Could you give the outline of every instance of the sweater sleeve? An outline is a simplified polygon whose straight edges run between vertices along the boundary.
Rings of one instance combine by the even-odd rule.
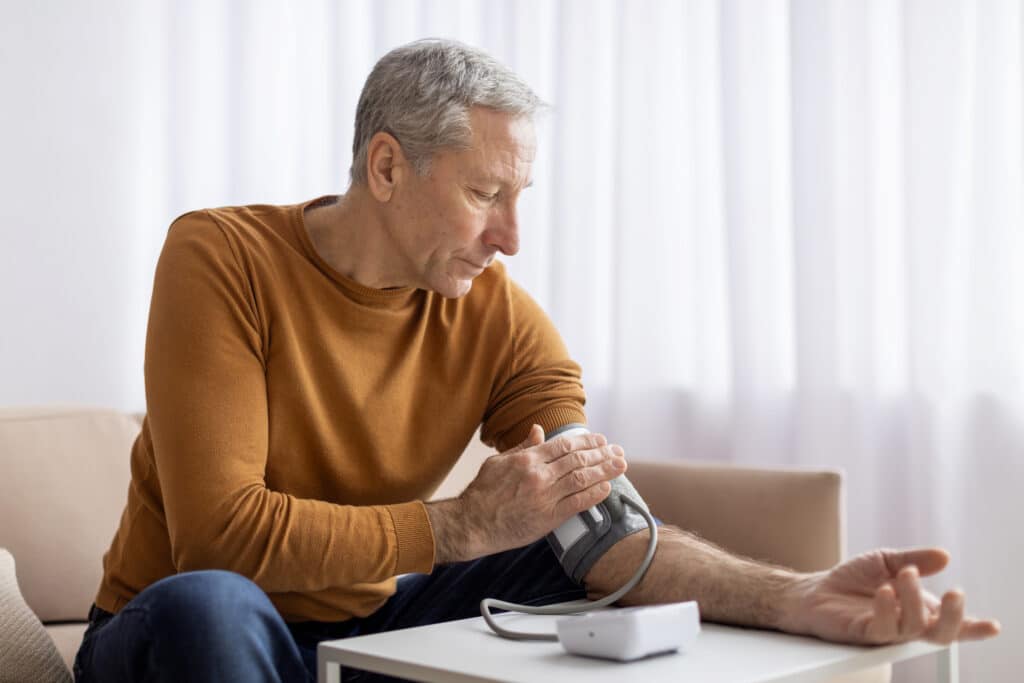
[[[180,218],[171,228],[156,270],[146,347],[145,369],[148,418],[174,564],[178,571],[215,568],[231,570],[248,577],[268,592],[313,591],[358,583],[382,581],[403,572],[429,572],[433,567],[434,540],[422,502],[375,506],[348,506],[301,498],[268,489],[265,482],[269,424],[264,358],[266,336],[251,284],[240,259],[220,227],[205,213],[193,213]]]
[[[480,440],[502,452],[513,447],[525,439],[533,423],[539,424],[547,432],[569,423],[586,423],[584,408],[585,398],[579,365],[570,359],[566,346],[553,323],[540,306],[517,284],[509,279],[508,288],[512,350],[508,367],[495,384],[483,421]]]

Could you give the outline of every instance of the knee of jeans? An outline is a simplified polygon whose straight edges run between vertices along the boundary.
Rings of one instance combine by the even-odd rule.
[[[267,596],[254,582],[236,573],[220,570],[203,570],[179,574],[162,579],[148,588],[146,599],[140,607],[144,607],[150,622],[172,629],[176,623],[190,628],[202,623],[205,632],[214,631],[219,624],[231,629],[257,615],[273,613],[275,609]]]

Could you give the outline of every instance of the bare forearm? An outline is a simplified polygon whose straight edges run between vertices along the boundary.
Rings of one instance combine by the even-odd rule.
[[[753,561],[733,555],[689,533],[672,526],[661,526],[659,530],[659,542],[655,556],[643,580],[619,602],[630,605],[653,604],[691,600],[698,601],[703,620],[754,627],[789,630],[787,621],[789,595],[803,576],[790,570]],[[599,560],[585,577],[585,582],[592,597],[609,594],[625,583],[635,572],[644,554],[649,538],[645,531],[624,538]]]

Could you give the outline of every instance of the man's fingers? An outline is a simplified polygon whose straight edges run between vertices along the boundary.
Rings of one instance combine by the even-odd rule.
[[[624,463],[624,453],[621,447],[614,445],[607,445],[598,448],[575,451],[550,462],[549,471],[553,480],[560,479],[571,472],[583,468],[595,466],[613,460],[620,460]]]
[[[983,620],[964,616],[965,598],[962,591],[954,590],[948,592],[943,596],[939,619],[926,635],[927,640],[941,644],[948,644],[956,640],[979,640],[993,637],[999,634],[1001,630],[1001,626],[998,621],[990,620]]]
[[[993,637],[997,635],[1001,632],[1001,626],[1000,622],[993,620],[982,620],[971,618],[965,618],[961,624],[960,630],[957,636],[957,640],[978,640]]]
[[[897,577],[897,589],[901,612],[899,633],[900,639],[907,640],[917,637],[924,632],[928,624],[927,620],[928,616],[922,598],[922,594],[917,567],[912,565],[902,568]]]
[[[563,498],[574,494],[579,491],[589,488],[595,485],[615,478],[625,471],[625,462],[623,458],[614,457],[603,461],[596,465],[574,469],[559,479],[553,487],[557,496]]]
[[[603,434],[583,434],[581,435],[560,437],[536,447],[535,452],[539,453],[545,462],[551,462],[575,451],[586,450],[603,447],[608,443]]]
[[[873,604],[873,617],[869,623],[866,635],[869,642],[880,644],[893,642],[897,639],[899,632],[899,608],[895,591],[890,584],[884,584],[875,593]]]
[[[938,618],[925,634],[925,640],[945,645],[956,639],[962,627],[964,611],[964,595],[958,591],[949,591],[943,596]]]
[[[556,516],[567,519],[573,515],[588,509],[601,502],[609,495],[611,488],[609,482],[603,481],[590,487],[561,499],[555,507]]]
[[[949,552],[941,548],[930,547],[928,548],[915,548],[903,550],[888,550],[882,551],[890,576],[897,576],[900,570],[907,566],[916,566],[920,576],[930,576],[941,571],[948,565],[950,558]]]

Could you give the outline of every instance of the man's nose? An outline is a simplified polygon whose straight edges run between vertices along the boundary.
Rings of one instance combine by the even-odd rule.
[[[514,256],[519,250],[519,240],[517,212],[514,208],[509,208],[492,217],[485,236],[485,243],[489,246],[497,249],[507,256]]]

